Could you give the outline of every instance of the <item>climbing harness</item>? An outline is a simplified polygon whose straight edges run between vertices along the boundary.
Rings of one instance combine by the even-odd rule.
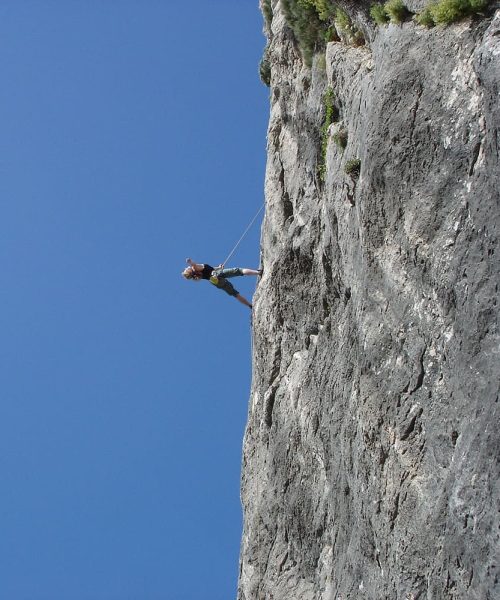
[[[222,264],[222,269],[234,253],[239,245],[246,235],[255,221],[265,205],[263,204],[262,204],[253,218],[238,241],[233,248],[228,256]]]

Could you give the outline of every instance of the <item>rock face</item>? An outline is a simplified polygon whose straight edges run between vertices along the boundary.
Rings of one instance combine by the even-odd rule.
[[[263,276],[254,299],[253,379],[243,455],[242,492],[244,519],[238,600],[455,599],[500,599],[500,465],[498,287],[499,278],[500,182],[499,148],[500,14],[443,28],[425,29],[411,22],[374,28],[358,10],[346,8],[365,33],[367,45],[355,48],[336,41],[327,45],[326,58],[317,57],[311,69],[305,67],[277,0],[273,0],[273,16],[268,54],[271,67],[271,104],[266,181],[266,212],[262,233]],[[331,87],[338,121],[330,128],[324,181],[318,176],[324,108],[323,95]],[[332,140],[339,127],[348,133],[344,150]],[[347,162],[358,158],[359,172],[345,173]]]

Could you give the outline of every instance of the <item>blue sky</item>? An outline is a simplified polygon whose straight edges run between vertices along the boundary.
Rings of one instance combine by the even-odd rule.
[[[258,0],[192,0],[186,3],[163,0],[7,0],[0,5],[0,108],[3,121],[0,142],[0,407],[0,469],[3,487],[0,496],[0,598],[15,600],[219,600],[235,598],[241,530],[240,481],[241,452],[251,377],[249,310],[205,281],[195,285],[179,277],[186,257],[215,264],[225,258],[262,202],[269,92],[258,80],[258,65],[264,44]],[[260,218],[239,249],[231,265],[256,267],[259,261]],[[256,280],[247,277],[235,286],[249,298]]]

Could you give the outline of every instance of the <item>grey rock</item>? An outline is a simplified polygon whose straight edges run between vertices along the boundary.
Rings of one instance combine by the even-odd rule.
[[[500,474],[498,285],[499,279],[499,142],[500,16],[429,31],[412,23],[374,29],[367,46],[357,48],[330,42],[325,61],[317,60],[310,71],[305,66],[276,1],[269,42],[272,69],[265,216],[262,232],[263,277],[254,298],[252,388],[243,450],[242,495],[244,514],[238,600],[455,599],[492,600],[500,597]],[[324,91],[333,88],[341,122],[349,134],[344,152],[329,138],[325,182],[319,179]],[[360,159],[360,174],[345,173],[347,160]]]

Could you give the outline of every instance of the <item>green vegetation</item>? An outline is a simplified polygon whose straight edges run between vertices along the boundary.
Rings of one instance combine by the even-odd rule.
[[[447,25],[479,13],[487,7],[489,0],[439,0],[429,4],[419,13],[414,16],[414,20],[419,24],[426,27],[432,27],[435,25]],[[389,22],[396,23],[400,23],[407,19],[411,13],[404,4],[402,0],[389,0],[383,4],[373,4],[370,9],[370,14],[375,23],[379,25],[383,25]]]
[[[334,25],[331,25],[325,32],[324,36],[325,42],[341,41],[340,40],[337,31]]]
[[[271,0],[263,0],[262,6],[262,10],[266,26],[270,28],[273,17],[273,11],[272,7]]]
[[[403,22],[410,14],[410,12],[401,0],[388,0],[384,5],[384,9],[389,18],[392,23],[398,24]]]
[[[375,23],[379,25],[383,25],[389,22],[389,17],[385,9],[384,5],[380,4],[373,4],[370,9],[370,14]]]
[[[430,22],[430,18],[432,18],[433,23],[437,25],[447,25],[461,20],[469,16],[479,13],[486,8],[488,4],[488,0],[440,0],[439,2],[429,5],[423,12],[428,11],[424,19]],[[421,13],[417,16],[422,20]]]
[[[427,6],[419,13],[414,16],[414,20],[421,25],[429,28],[434,26],[435,24],[430,8],[430,6]]]
[[[270,86],[271,76],[271,67],[268,55],[268,47],[266,46],[263,53],[259,66],[259,75],[262,82],[268,87]],[[270,30],[273,17],[273,12],[272,7],[271,0],[263,0],[262,5],[262,11],[265,23],[265,29]]]
[[[359,158],[354,158],[356,159],[351,159],[346,162],[344,169],[345,173],[352,176],[358,176],[360,172],[361,162]]]
[[[270,86],[271,78],[271,67],[269,59],[266,51],[265,50],[259,65],[259,75],[262,82],[268,87]]]
[[[281,4],[287,23],[292,30],[299,46],[303,60],[307,65],[311,67],[314,54],[324,50],[326,42],[339,40],[338,30],[342,30],[344,34],[343,40],[350,44],[359,45],[364,44],[364,37],[361,31],[354,26],[347,13],[336,7],[333,0],[281,0]]]
[[[326,22],[321,19],[313,0],[281,0],[281,5],[288,24],[292,30],[301,50],[302,57],[307,66],[311,66],[313,55],[320,50],[324,48],[325,41],[324,36],[327,29]]]
[[[329,0],[304,0],[305,3],[310,5],[314,7],[321,21],[326,21],[333,16],[333,12],[334,8],[332,2]]]
[[[348,139],[348,134],[347,130],[342,127],[338,131],[333,134],[332,138],[333,140],[340,149],[343,150],[346,148]]]
[[[336,28],[344,37],[347,42],[356,46],[362,45],[365,41],[362,32],[355,26],[347,13],[340,8],[336,8],[333,19]]]
[[[270,29],[273,17],[273,12],[272,7],[271,0],[263,0],[262,6],[262,10],[265,22],[266,28],[266,29]]]
[[[332,88],[328,88],[323,97],[323,103],[325,115],[321,131],[321,158],[318,170],[321,181],[324,181],[326,174],[326,158],[328,142],[329,129],[332,123],[336,122],[338,119],[338,110],[335,105],[334,100],[334,92]]]
[[[337,26],[341,29],[345,31],[346,30],[350,30],[352,23],[350,18],[346,12],[340,8],[336,8],[334,16],[334,21]]]
[[[378,3],[371,6],[370,10],[370,14],[375,23],[379,25],[383,25],[389,22],[399,24],[406,20],[412,13],[405,5],[402,0],[389,0],[383,4]]]
[[[325,108],[325,121],[323,126],[329,127],[332,123],[338,120],[338,111],[334,103],[334,91],[330,86],[325,93],[323,97],[323,104]]]

